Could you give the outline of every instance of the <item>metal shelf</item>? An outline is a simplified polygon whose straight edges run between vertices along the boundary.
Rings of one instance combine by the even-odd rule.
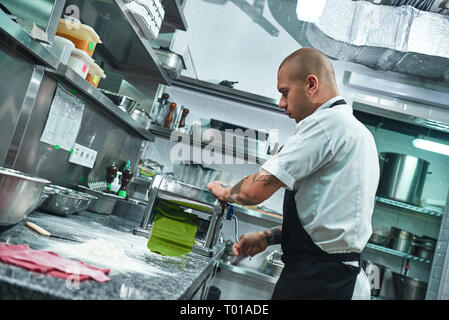
[[[409,254],[405,253],[395,250],[378,245],[370,243],[369,242],[366,246],[366,247],[374,250],[382,252],[399,257],[405,259],[424,263],[429,264],[433,261],[431,260],[422,258]]]
[[[16,50],[23,54],[35,63],[41,64],[46,67],[57,68],[59,64],[59,59],[38,41],[34,39],[18,24],[13,21],[0,9],[0,35],[3,41],[5,42]]]
[[[268,157],[267,155],[263,155],[254,151],[247,152],[246,149],[244,153],[233,146],[233,148],[227,147],[223,142],[222,147],[222,153],[228,155],[226,152],[232,150],[232,156],[245,160],[248,156],[258,164],[262,164],[267,161]],[[162,137],[166,138],[170,138],[173,132],[179,131],[177,130],[167,129],[167,128],[152,124],[149,129],[152,134]],[[191,133],[187,133],[189,136],[189,142],[191,146],[197,146],[193,141],[193,136]],[[204,148],[209,145],[210,141],[201,141],[201,148]],[[179,130],[180,134],[181,136],[181,132]]]
[[[376,196],[376,201],[382,203],[393,206],[395,207],[404,209],[418,213],[437,217],[442,217],[443,213],[443,211],[441,211],[433,210],[415,206],[397,201],[380,197]]]
[[[140,124],[120,109],[98,89],[93,87],[92,85],[81,77],[69,67],[62,65],[56,70],[46,68],[45,72],[53,76],[57,80],[63,80],[78,89],[84,94],[94,101],[98,105],[103,108],[106,112],[114,117],[122,123],[129,129],[149,141],[154,141],[154,136]]]

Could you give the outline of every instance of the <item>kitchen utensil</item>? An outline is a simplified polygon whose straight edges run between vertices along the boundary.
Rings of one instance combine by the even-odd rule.
[[[426,177],[428,173],[429,162],[410,155],[394,153],[382,153],[378,156],[382,158],[383,164],[382,174],[381,174],[377,191],[378,196],[419,206]]]
[[[116,195],[93,190],[81,185],[76,186],[84,192],[96,197],[97,199],[93,200],[87,209],[88,210],[96,213],[103,214],[107,215],[112,213],[117,202],[117,200],[122,199],[122,198]]]
[[[166,128],[170,128],[170,126],[174,118],[174,113],[176,109],[177,106],[176,103],[172,102],[169,106],[169,111],[165,119],[164,123],[164,127]]]
[[[391,227],[392,249],[395,250],[409,254],[412,252],[413,246],[413,241],[414,235],[411,233],[407,231],[399,229],[400,228]]]
[[[184,60],[182,56],[169,50],[169,49],[164,47],[160,47],[159,49],[154,48],[154,51],[160,60],[163,67],[172,79],[178,79],[181,75],[182,70],[186,69]]]
[[[165,106],[169,103],[168,98],[169,98],[169,94],[165,93],[163,93],[161,97],[157,100],[158,102],[158,104],[154,106],[154,107],[151,111],[150,118],[151,116],[152,122],[152,123],[156,124],[156,120],[160,112],[165,109]]]
[[[139,108],[135,108],[131,114],[130,113],[131,118],[132,118],[142,125],[145,129],[146,130],[148,130],[150,126],[151,122],[151,119],[147,112],[144,110]]]
[[[35,231],[41,235],[48,237],[50,237],[67,240],[76,242],[80,242],[80,241],[64,237],[52,234],[46,230],[39,226],[31,222],[27,221],[26,224],[27,226]]]
[[[397,300],[424,300],[425,298],[427,287],[427,283],[408,277],[395,273],[393,273],[393,284],[395,295]]]
[[[186,109],[183,109],[180,120],[179,119],[179,123],[178,128],[181,128],[185,126],[185,120],[189,112],[189,109],[185,108]]]
[[[49,197],[40,207],[41,210],[49,213],[62,216],[66,216],[86,210],[89,206],[92,201],[97,198],[91,195],[66,188],[59,186],[53,185],[44,188],[44,191]]]
[[[123,111],[129,114],[132,114],[134,110],[138,107],[139,107],[140,103],[133,99],[129,97],[121,95],[104,90],[101,90],[103,93],[105,95],[115,104]]]
[[[0,168],[0,228],[4,228],[12,226],[20,222],[29,214],[37,208],[41,199],[40,197],[43,192],[45,185],[51,183],[50,181],[43,179],[31,176],[21,172],[1,167]]]

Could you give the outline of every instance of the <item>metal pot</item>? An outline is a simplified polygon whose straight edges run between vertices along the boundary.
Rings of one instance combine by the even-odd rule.
[[[18,223],[24,219],[33,211],[37,208],[41,199],[41,195],[44,189],[45,185],[51,182],[42,178],[33,177],[21,172],[1,167],[0,168],[0,227],[4,228],[12,226]]]
[[[145,110],[137,108],[136,107],[130,115],[131,117],[132,118],[142,125],[145,129],[146,130],[148,130],[150,126],[151,122],[151,119],[147,112]]]
[[[389,243],[391,239],[390,236],[386,236],[375,233],[373,233],[370,238],[369,241],[370,242],[379,245],[383,246],[388,247]]]
[[[429,259],[429,260],[433,259],[435,249],[436,245],[436,240],[426,237],[417,237],[414,239],[413,246],[413,254],[424,259]]]
[[[132,99],[129,97],[120,95],[104,90],[101,91],[113,102],[122,110],[127,113],[130,114],[140,105],[137,101]]]
[[[429,162],[426,161],[413,156],[395,153],[381,153],[379,156],[381,160],[381,165],[382,169],[377,192],[378,196],[419,206],[420,202],[425,180],[428,173]]]
[[[395,250],[409,254],[412,252],[414,235],[410,232],[393,227],[391,227],[392,249]]]
[[[78,185],[78,188],[84,192],[96,197],[96,199],[92,201],[87,210],[90,211],[101,214],[108,215],[112,213],[115,207],[118,200],[121,199],[119,196],[98,191],[93,190],[88,188],[84,186]]]
[[[424,300],[425,298],[427,287],[427,283],[419,281],[419,280],[407,277],[399,274],[393,273],[393,284],[395,295],[397,300]]]

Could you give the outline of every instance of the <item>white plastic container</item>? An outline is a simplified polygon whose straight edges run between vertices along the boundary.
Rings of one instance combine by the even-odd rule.
[[[100,80],[106,78],[106,76],[103,70],[95,63],[93,63],[90,68],[88,72],[88,74],[86,80],[90,83],[96,88],[98,87]]]
[[[75,48],[75,46],[72,41],[69,40],[65,38],[57,36],[56,35],[52,45],[50,49],[59,59],[61,64],[67,65],[72,52]]]
[[[68,66],[74,70],[77,73],[85,80],[87,76],[90,68],[94,61],[85,51],[78,49],[75,48],[72,52],[68,62]]]
[[[61,36],[70,40],[74,43],[76,48],[86,51],[91,58],[98,43],[102,43],[99,36],[92,27],[80,23],[79,20],[71,18],[72,19],[60,19],[60,21],[55,35]]]

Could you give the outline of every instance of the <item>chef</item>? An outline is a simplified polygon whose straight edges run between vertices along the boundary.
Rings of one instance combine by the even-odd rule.
[[[215,180],[207,186],[218,200],[245,205],[254,205],[263,202],[281,188],[285,188],[282,226],[262,232],[241,235],[232,248],[236,256],[253,256],[265,250],[268,246],[280,243],[283,251],[282,260],[285,265],[274,290],[272,299],[370,299],[370,284],[361,266],[360,255],[372,233],[371,221],[379,175],[379,169],[376,146],[372,134],[353,116],[352,109],[339,94],[332,65],[328,58],[318,50],[311,48],[301,48],[288,56],[279,67],[277,77],[277,89],[282,95],[278,106],[297,123],[294,134],[288,138],[283,148],[262,166],[260,172],[246,177],[232,187]]]

